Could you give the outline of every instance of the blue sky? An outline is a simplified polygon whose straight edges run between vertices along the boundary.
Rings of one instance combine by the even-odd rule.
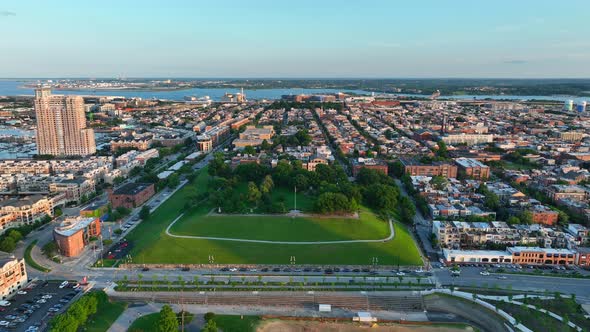
[[[541,0],[483,1],[473,0],[353,1],[309,0],[288,1],[244,0],[240,1],[218,0],[212,1],[88,0],[84,1],[46,0],[2,0],[0,4],[0,77],[280,77],[590,77],[590,0],[549,1]]]

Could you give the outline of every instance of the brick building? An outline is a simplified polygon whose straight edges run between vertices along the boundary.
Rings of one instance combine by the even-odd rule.
[[[485,180],[489,178],[490,174],[490,168],[486,165],[477,160],[469,158],[457,158],[455,161],[459,167],[460,171],[467,177],[479,180]]]
[[[586,247],[580,247],[576,250],[578,251],[577,265],[582,268],[586,268],[586,269],[590,268],[590,248]]]
[[[153,184],[147,183],[129,183],[109,193],[109,198],[112,208],[123,207],[130,209],[140,206],[155,194],[155,189]]]
[[[572,251],[568,249],[557,249],[533,247],[508,247],[507,251],[512,254],[512,262],[516,264],[551,265],[574,265],[576,262],[576,254]]]
[[[353,176],[356,176],[360,170],[360,169],[364,168],[373,169],[381,172],[386,175],[388,174],[388,166],[386,162],[379,160],[371,158],[359,158],[352,161],[352,172]]]
[[[79,255],[90,241],[90,237],[98,237],[101,233],[100,222],[98,218],[90,217],[78,217],[76,218],[69,218],[63,221],[60,225],[54,229],[54,239],[61,254],[67,257],[73,257]]]
[[[448,178],[457,178],[458,167],[452,164],[443,162],[435,162],[431,164],[424,164],[417,161],[418,160],[402,158],[400,160],[404,167],[405,173],[411,176],[442,176]]]
[[[548,208],[542,205],[535,205],[530,211],[532,215],[533,222],[537,224],[542,224],[552,226],[556,224],[558,220],[559,213]]]

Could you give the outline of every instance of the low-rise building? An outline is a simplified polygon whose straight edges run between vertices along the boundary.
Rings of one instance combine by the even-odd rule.
[[[257,146],[261,145],[264,140],[271,143],[271,139],[275,134],[273,125],[267,125],[260,128],[254,127],[256,126],[248,125],[245,131],[239,134],[239,138],[234,140],[233,144],[236,148],[241,149],[247,146]]]
[[[458,169],[455,165],[449,163],[443,162],[434,162],[431,164],[427,164],[421,163],[414,159],[406,158],[399,158],[404,167],[405,173],[411,176],[442,176],[448,178],[456,178]]]
[[[0,295],[3,301],[5,300],[22,288],[28,281],[24,259],[18,259],[13,256],[3,255],[0,258]]]
[[[2,222],[0,225],[0,233],[4,232],[7,228],[16,227],[35,222],[47,216],[53,216],[54,206],[54,201],[49,197],[37,195],[18,198],[12,198],[0,201],[0,219]]]
[[[554,211],[543,205],[535,205],[531,208],[532,218],[534,223],[538,224],[542,224],[552,226],[556,224],[558,220],[559,214],[557,211]]]
[[[512,256],[512,262],[518,264],[545,265],[574,265],[576,262],[576,253],[568,249],[541,248],[539,247],[508,247],[507,250]]]
[[[54,229],[54,239],[61,254],[66,257],[71,257],[78,256],[89,242],[92,237],[97,237],[101,234],[100,222],[98,218],[92,217],[78,217],[65,219],[60,225]]]
[[[123,207],[130,209],[140,206],[155,194],[155,189],[153,184],[147,183],[129,183],[115,190],[110,192],[109,198],[112,208]]]
[[[467,177],[479,180],[485,180],[489,178],[490,174],[490,168],[486,165],[477,160],[469,158],[458,158],[454,160],[459,167],[460,171]]]
[[[359,172],[362,168],[372,169],[380,172],[386,175],[388,174],[388,166],[386,162],[381,160],[370,158],[357,158],[352,161],[352,172],[353,176],[357,176]]]

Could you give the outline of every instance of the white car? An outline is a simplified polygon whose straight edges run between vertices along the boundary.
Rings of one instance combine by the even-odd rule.
[[[482,271],[481,270],[480,275],[484,276],[488,276],[491,274],[487,271]]]
[[[11,323],[10,322],[2,320],[1,322],[0,320],[0,326],[7,326]]]
[[[42,299],[51,299],[52,297],[52,295],[48,294],[44,295],[43,294]]]
[[[422,273],[425,271],[421,268],[414,271],[416,273]]]
[[[18,290],[17,294],[22,295],[24,295],[28,293],[25,291],[21,291],[23,290],[19,291]]]
[[[400,271],[401,272],[397,272],[396,275],[399,276],[405,276],[405,273]]]
[[[60,284],[59,288],[63,288],[67,286],[68,285],[68,281],[64,281]]]
[[[45,299],[41,299],[39,300],[35,303],[42,304],[43,304],[47,302]]]
[[[236,268],[230,268],[229,271],[231,272],[235,272],[239,270]]]
[[[12,304],[8,301],[3,300],[1,301],[0,302],[0,306],[9,306]]]

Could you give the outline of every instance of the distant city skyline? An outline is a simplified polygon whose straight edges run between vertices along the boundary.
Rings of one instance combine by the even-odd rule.
[[[590,44],[587,40],[590,32],[585,16],[590,9],[590,3],[582,0],[567,1],[557,7],[555,1],[496,1],[492,3],[469,1],[444,2],[423,0],[410,3],[389,1],[354,2],[301,0],[296,3],[279,3],[275,1],[218,1],[198,4],[192,1],[105,1],[89,3],[70,0],[47,2],[28,0],[13,1],[0,4],[0,28],[3,32],[3,50],[0,54],[0,76],[7,78],[131,77],[238,78],[558,78],[590,78]]]

